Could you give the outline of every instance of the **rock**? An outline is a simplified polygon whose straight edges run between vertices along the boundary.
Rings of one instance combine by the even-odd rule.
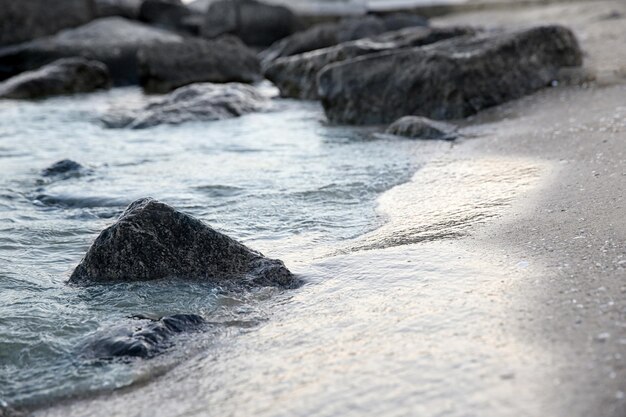
[[[273,286],[292,288],[298,282],[281,261],[270,259],[206,225],[202,222],[163,203],[150,198],[143,198],[132,203],[115,223],[101,232],[69,279],[70,284],[110,283],[124,281],[143,281],[167,278],[206,280],[221,284]]]
[[[188,7],[179,0],[144,0],[140,7],[138,15],[139,20],[166,29],[186,31],[186,19],[194,13]]]
[[[118,16],[130,19],[138,19],[139,15],[139,10],[143,0],[95,0],[96,16],[98,18],[116,16]]]
[[[423,117],[417,116],[405,116],[395,121],[386,129],[385,133],[400,136],[417,139],[429,139],[452,140],[457,137],[457,128],[453,125],[444,122],[436,121]]]
[[[182,87],[174,91],[163,98],[152,103],[141,110],[110,114],[103,119],[104,124],[111,128],[131,128],[136,129],[153,127],[162,124],[178,124],[195,121],[210,121],[238,117],[244,114],[265,109],[269,106],[269,100],[253,87],[244,84],[232,83],[220,84],[198,83]]]
[[[0,79],[4,79],[22,72],[38,68],[46,64],[61,58],[78,56],[102,62],[109,68],[114,84],[119,85],[136,84],[138,80],[137,52],[139,48],[159,43],[163,44],[178,43],[184,41],[181,36],[137,22],[132,21],[119,17],[109,17],[95,20],[81,27],[67,30],[53,36],[36,40],[15,46],[0,49]]]
[[[559,26],[544,26],[509,32],[491,32],[456,38],[427,46],[373,54],[328,65],[318,75],[319,94],[328,119],[333,122],[362,125],[388,123],[404,115],[418,115],[436,119],[452,119],[465,117],[484,109],[522,96],[547,86],[560,77],[565,68],[579,67],[582,63],[582,54],[575,37],[569,29]]]
[[[259,46],[266,46],[293,33],[297,25],[296,17],[289,9],[283,6],[271,5],[254,0],[218,0],[210,4],[201,31],[202,36],[210,39],[226,34],[235,35],[248,45]]]
[[[37,70],[24,72],[0,83],[0,98],[21,99],[33,99],[57,95],[83,93],[108,88],[111,83],[110,75],[106,66],[102,62],[88,60],[81,58],[65,58],[53,62]]]
[[[176,314],[155,320],[142,316],[133,317],[143,321],[143,325],[123,326],[114,328],[96,336],[86,344],[84,351],[88,356],[100,359],[111,359],[121,357],[128,357],[151,358],[162,352],[172,345],[172,338],[178,334],[201,329],[206,323],[202,317],[194,314]]]
[[[42,176],[46,177],[59,176],[74,176],[84,170],[84,167],[80,164],[72,160],[68,159],[64,159],[57,162],[46,168],[42,172]]]
[[[212,2],[212,0],[196,0],[187,4],[187,5],[191,10],[195,12],[204,14],[207,13],[209,7]]]
[[[285,57],[333,46],[345,42],[379,35],[385,32],[397,30],[407,27],[424,26],[429,23],[421,18],[415,19],[411,17],[402,18],[398,15],[393,15],[386,18],[381,18],[374,16],[367,16],[347,18],[338,22],[318,24],[304,31],[298,32],[275,43],[259,55],[264,66],[281,57]]]
[[[61,1],[39,0],[0,0],[0,46],[19,43],[40,37],[53,34],[63,29],[79,26],[86,23],[95,18],[95,8],[93,0],[65,0]]]
[[[422,16],[417,15],[409,13],[393,13],[381,17],[386,31],[394,31],[410,27],[420,27],[418,26],[427,27],[429,24],[428,19]]]
[[[458,27],[444,28],[414,27],[385,33],[372,38],[346,42],[334,46],[296,55],[280,58],[269,64],[265,70],[265,76],[279,88],[281,96],[312,100],[318,98],[317,77],[320,70],[329,64],[364,55],[407,47],[430,44],[438,41],[475,32],[469,28]]]
[[[139,55],[140,83],[148,93],[165,93],[177,88],[191,83],[202,82],[211,82],[218,83],[233,82],[252,83],[261,79],[260,66],[257,56],[237,38],[227,35],[212,41],[201,39],[188,39],[182,44],[154,45],[140,49]]]

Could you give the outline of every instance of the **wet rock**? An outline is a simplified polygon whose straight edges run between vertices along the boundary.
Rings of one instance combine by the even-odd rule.
[[[140,47],[144,47],[160,43],[165,44],[182,42],[183,38],[178,35],[119,17],[109,17],[95,20],[81,27],[64,31],[54,36],[39,39],[11,47],[0,49],[0,79],[4,79],[22,72],[38,68],[55,60],[66,57],[81,57],[102,62],[109,68],[113,81],[117,85],[134,84],[138,83],[138,74],[137,53]]]
[[[63,29],[79,26],[95,18],[95,8],[92,0],[65,0],[61,1],[39,0],[0,0],[0,46],[19,43],[40,37],[53,34]]]
[[[0,83],[0,98],[21,99],[32,99],[58,95],[82,93],[90,92],[110,87],[111,81],[109,72],[106,66],[101,62],[79,58],[68,58],[55,61],[37,70],[24,72]]]
[[[407,47],[424,45],[450,38],[475,33],[474,29],[461,27],[442,28],[414,27],[385,33],[375,37],[342,43],[334,46],[292,56],[280,58],[269,64],[265,70],[265,76],[279,88],[281,96],[304,99],[318,99],[317,76],[320,70],[329,64],[378,52],[398,49]]]
[[[304,31],[298,32],[275,43],[259,55],[264,66],[279,58],[290,56],[333,46],[341,43],[379,35],[385,32],[397,30],[407,27],[424,26],[429,23],[421,18],[407,17],[403,19],[398,15],[393,15],[386,18],[381,18],[374,16],[367,16],[347,18],[337,22],[318,24]]]
[[[328,119],[333,122],[352,124],[373,124],[388,123],[404,115],[418,115],[436,119],[452,119],[465,117],[484,109],[522,96],[547,86],[560,77],[563,69],[582,65],[582,54],[576,39],[569,29],[559,26],[545,26],[508,32],[491,32],[456,38],[427,46],[373,54],[328,65],[318,75],[319,94]]]
[[[166,96],[150,104],[141,110],[111,113],[103,119],[104,124],[111,128],[132,128],[136,129],[153,127],[162,124],[178,124],[195,121],[210,121],[238,117],[247,113],[263,110],[269,106],[269,100],[253,87],[245,84],[231,83],[222,84],[198,83],[179,88]]]
[[[192,314],[177,314],[154,320],[141,315],[134,318],[141,320],[141,325],[130,327],[120,327],[111,329],[104,334],[100,334],[87,343],[85,350],[86,355],[100,359],[109,359],[121,357],[150,358],[155,356],[171,346],[173,337],[180,333],[200,330],[206,324],[205,320],[200,316]]]
[[[298,282],[281,261],[268,258],[204,224],[199,220],[151,198],[143,198],[132,203],[115,223],[101,232],[69,279],[69,283],[82,285],[126,281],[144,281],[165,278],[174,278],[204,280],[222,284],[294,287]]]
[[[140,83],[146,91],[156,93],[165,93],[182,86],[193,83],[202,82],[212,82],[216,83],[235,82],[251,83],[261,79],[259,62],[255,54],[238,39],[231,36],[225,36],[212,41],[201,39],[188,39],[182,44],[153,45],[141,49],[139,53]]]
[[[417,15],[409,13],[393,13],[381,17],[386,31],[394,31],[409,27],[417,27],[421,26],[426,27],[429,25],[428,19],[422,16]]]
[[[385,133],[400,136],[417,139],[429,139],[452,140],[457,137],[457,130],[456,126],[445,122],[435,121],[424,117],[416,116],[405,116],[395,121],[386,129]]]
[[[98,18],[116,16],[118,16],[130,19],[138,19],[139,15],[139,9],[143,0],[95,0],[96,16]]]
[[[212,2],[212,0],[196,0],[187,4],[188,7],[193,11],[199,13],[203,13],[201,14],[207,13],[209,7]]]
[[[267,4],[254,0],[219,0],[210,4],[201,31],[202,36],[210,39],[226,34],[235,35],[248,45],[259,46],[266,46],[293,33],[297,25],[296,17],[287,7]]]
[[[180,30],[184,31],[186,28],[186,19],[190,17],[193,13],[188,7],[179,0],[144,0],[140,7],[138,15],[139,20],[162,28],[174,30]]]
[[[46,177],[59,176],[69,176],[76,175],[83,171],[84,167],[80,164],[72,160],[68,159],[64,159],[57,162],[46,168],[42,172],[42,176]]]

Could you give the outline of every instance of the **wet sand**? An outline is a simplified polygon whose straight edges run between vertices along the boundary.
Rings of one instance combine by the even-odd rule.
[[[572,26],[587,54],[586,65],[592,76],[584,85],[561,85],[484,112],[463,122],[466,138],[441,151],[406,184],[389,191],[380,199],[380,212],[388,220],[383,227],[335,250],[340,254],[305,264],[285,259],[310,281],[299,290],[268,301],[270,320],[261,326],[228,339],[148,385],[39,411],[36,415],[277,416],[367,416],[575,416],[618,417],[626,415],[626,151],[626,7],[621,1],[562,4],[531,7],[511,13],[503,9],[444,17],[438,23],[464,23],[514,26],[556,21]]]

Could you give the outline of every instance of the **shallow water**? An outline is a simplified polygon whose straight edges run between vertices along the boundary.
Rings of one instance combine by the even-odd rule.
[[[112,221],[131,200],[150,195],[204,220],[220,230],[270,255],[284,259],[289,267],[301,270],[327,248],[377,228],[385,219],[375,212],[376,198],[386,190],[409,179],[424,160],[449,148],[448,144],[426,143],[375,136],[369,131],[326,126],[319,104],[277,100],[270,111],[224,121],[158,127],[146,130],[113,130],[103,128],[97,120],[108,110],[137,104],[146,100],[137,89],[117,89],[110,92],[33,102],[0,101],[0,402],[12,406],[30,406],[147,380],[192,355],[189,349],[208,349],[216,335],[248,330],[265,321],[268,315],[260,301],[276,296],[272,290],[261,290],[247,294],[226,293],[207,284],[168,281],[79,289],[66,286],[64,282],[98,232]],[[201,335],[186,335],[176,340],[166,355],[154,360],[100,362],[82,354],[85,340],[118,326],[137,326],[134,314],[163,314],[196,313],[215,323]],[[41,170],[64,157],[75,160],[89,168],[82,176],[60,180],[41,177]]]

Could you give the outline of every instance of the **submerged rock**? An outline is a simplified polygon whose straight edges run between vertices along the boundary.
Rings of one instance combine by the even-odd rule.
[[[457,130],[456,126],[445,122],[435,121],[424,117],[416,116],[405,116],[395,121],[386,129],[385,133],[400,136],[417,139],[429,139],[452,140],[457,137]]]
[[[264,66],[281,57],[286,57],[332,46],[345,42],[379,35],[385,32],[397,30],[408,27],[428,25],[428,21],[418,16],[398,14],[382,18],[374,16],[367,16],[347,18],[339,22],[323,23],[314,26],[304,31],[297,32],[274,44],[260,54]]]
[[[0,0],[0,45],[13,44],[56,33],[60,30],[81,25],[95,18],[95,11],[93,0],[65,0],[61,1],[39,0]]]
[[[57,162],[46,168],[42,172],[42,176],[46,177],[57,176],[72,176],[78,174],[85,169],[81,164],[69,159],[64,159]]]
[[[574,34],[567,28],[560,26],[545,26],[502,33],[492,32],[457,38],[427,46],[373,54],[328,65],[318,74],[319,93],[328,119],[333,122],[353,124],[373,124],[388,123],[404,115],[419,115],[437,119],[450,119],[466,117],[484,108],[517,98],[547,86],[560,77],[562,68],[581,66],[582,54]]]
[[[155,356],[171,346],[173,337],[178,334],[201,329],[206,323],[202,317],[194,314],[177,314],[154,320],[141,316],[134,317],[143,321],[142,326],[122,327],[109,330],[105,335],[99,335],[89,342],[84,350],[87,355],[100,359],[109,359],[121,357],[129,357],[150,358]]]
[[[212,82],[216,83],[235,82],[251,83],[261,79],[259,62],[255,54],[238,39],[231,36],[225,36],[212,41],[201,39],[188,39],[182,44],[176,44],[154,45],[142,48],[139,53],[140,83],[147,92],[164,93],[188,84],[200,82]]]
[[[247,113],[262,110],[268,107],[270,101],[253,87],[248,85],[235,83],[218,84],[204,83],[197,83],[180,88],[140,110],[120,113],[112,113],[104,117],[103,121],[106,126],[112,128],[132,128],[136,129],[153,127],[162,124],[178,124],[195,121],[210,121],[238,117]]]
[[[266,4],[255,0],[218,0],[210,4],[205,16],[205,20],[201,30],[201,36],[208,38],[214,38],[226,34],[235,35],[248,45],[259,46],[266,46],[293,33],[297,26],[296,17],[289,9],[283,6]]]
[[[204,280],[226,285],[230,284],[290,287],[296,286],[297,280],[280,260],[270,259],[206,225],[202,222],[163,203],[150,198],[143,198],[132,203],[115,223],[101,232],[69,279],[69,283],[79,285],[128,281],[144,281],[165,278],[174,278]]]
[[[101,62],[79,58],[68,58],[55,61],[39,69],[22,73],[0,83],[0,98],[23,99],[29,99],[40,98],[57,95],[84,93],[107,88],[111,85],[110,75],[106,66]]]
[[[474,29],[462,27],[441,28],[415,27],[390,32],[371,38],[347,42],[330,47],[292,56],[280,58],[269,64],[265,71],[265,76],[279,88],[282,97],[290,97],[304,99],[318,99],[317,76],[320,70],[329,64],[374,53],[408,47],[424,45],[450,38],[475,33]]]
[[[38,68],[55,60],[66,57],[81,57],[102,62],[109,68],[113,81],[117,85],[132,84],[137,83],[138,79],[137,53],[140,47],[145,47],[159,43],[165,44],[182,42],[183,38],[178,35],[119,17],[109,17],[95,20],[78,28],[66,30],[54,36],[39,39],[11,47],[0,49],[0,79],[4,79],[22,72]]]

